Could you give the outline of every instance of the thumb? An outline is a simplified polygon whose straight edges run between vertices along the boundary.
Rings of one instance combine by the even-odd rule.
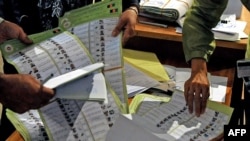
[[[115,37],[118,35],[120,35],[118,34],[122,31],[123,27],[124,29],[126,24],[122,22],[124,21],[120,19],[117,24],[115,28],[114,28],[112,32],[112,36]]]
[[[115,37],[120,33],[120,31],[118,27],[117,26],[113,29],[112,34],[112,36]]]
[[[19,36],[19,40],[26,44],[31,44],[34,42],[29,38],[28,38],[27,34],[25,32],[21,31]]]

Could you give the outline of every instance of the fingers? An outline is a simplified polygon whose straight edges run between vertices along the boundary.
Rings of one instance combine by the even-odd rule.
[[[194,93],[194,98],[195,96],[194,101],[194,103],[195,107],[194,105],[195,109],[195,114],[198,118],[201,114],[201,101],[202,103],[201,99],[201,95],[199,91],[198,91]]]
[[[122,28],[118,26],[113,30],[112,35],[114,38],[116,36],[124,29],[124,31],[122,39],[122,45],[125,45],[128,40],[132,37],[135,36],[134,28],[128,27],[129,28]]]
[[[3,98],[1,99],[1,103],[6,107],[14,111],[14,112],[21,113],[25,112],[31,109],[37,109],[47,104],[54,95],[54,91],[51,89],[42,86],[40,82],[32,76],[27,74],[13,74],[9,75],[5,75],[1,77],[5,80],[5,83],[6,87],[12,85],[13,87],[7,91],[2,91]]]
[[[209,100],[210,92],[209,94],[209,89],[206,89],[206,87],[202,87],[201,100],[201,114],[205,113],[205,108],[206,110],[207,101]]]
[[[8,106],[8,108],[17,113],[22,114],[28,111],[29,109],[30,111],[29,105],[21,105],[18,107]]]
[[[26,34],[23,32],[21,32],[19,38],[19,40],[26,44],[31,44],[34,42],[32,40],[28,38]]]
[[[122,31],[119,29],[120,28],[116,26],[113,30],[112,32],[112,36],[115,37]]]
[[[113,30],[112,32],[112,36],[115,37],[125,28],[126,28],[127,25],[133,23],[133,20],[136,20],[137,14],[136,17],[132,17],[131,13],[135,14],[134,13],[132,10],[132,13],[130,9],[130,11],[126,10],[126,11],[122,13],[121,17],[120,17],[118,22],[116,26]]]
[[[193,104],[194,98],[194,92],[193,92],[189,90],[188,92],[187,99],[188,100],[187,103],[189,111],[189,113],[191,113],[192,115],[193,111],[193,106],[194,102]]]
[[[16,39],[16,38],[23,42],[23,43],[30,44],[34,42],[28,38],[26,34],[20,26],[14,23],[7,21],[3,21],[5,22],[1,23],[0,30],[1,28],[1,36],[3,36],[0,41],[1,42],[2,42],[8,39]]]
[[[124,30],[124,32],[122,40],[122,44],[125,45],[125,44],[128,40],[130,38],[134,36],[135,34],[135,26],[137,22],[137,14],[132,10],[128,10],[124,11],[119,19],[119,20],[116,26],[113,30],[112,32],[112,36],[115,37],[118,35]]]
[[[123,29],[125,25],[125,22],[124,22],[120,19],[118,23],[115,28],[114,28],[112,32],[112,36],[114,37],[118,36]],[[124,45],[127,40],[127,37],[124,37],[127,35],[125,34],[124,33],[125,36],[122,37],[122,45]],[[126,32],[125,30],[124,32]]]
[[[198,117],[205,112],[206,107],[208,99],[209,99],[209,90],[208,90],[205,88],[202,89],[202,90],[197,87],[193,88],[195,87],[187,87],[189,88],[185,88],[185,93],[184,91],[185,96],[185,99],[187,103],[189,111],[192,115],[193,112],[195,112],[195,115]]]
[[[19,101],[15,100],[11,100],[13,99],[9,100],[7,99],[3,101],[2,104],[9,109],[17,113],[21,114],[27,112],[29,109],[30,111],[30,107],[28,103],[27,105],[25,102],[18,100]]]
[[[53,98],[55,94],[54,90],[43,86],[44,85],[41,85],[40,92],[41,98],[45,99],[49,99]]]
[[[38,109],[48,104],[50,100],[50,98],[42,99],[39,97],[35,97],[34,96],[33,101],[29,102],[31,101],[13,101],[11,100],[7,102],[3,105],[6,105],[4,106],[10,109],[15,112],[19,113],[20,114],[24,113],[32,109]],[[44,97],[43,95],[42,97]]]
[[[25,33],[21,27],[19,29],[19,34],[18,39],[24,43],[27,44],[31,44],[34,42],[32,40],[28,38],[27,34]]]
[[[207,104],[208,98],[201,98],[201,114],[205,113],[206,106]]]
[[[40,107],[39,108],[42,106],[46,105],[50,100],[51,99],[53,98],[55,94],[54,90],[51,89],[43,86],[42,84],[40,90],[40,95],[38,96],[42,97],[40,99]]]
[[[130,38],[134,36],[135,36],[135,31],[133,27],[131,28],[125,28],[122,40],[122,44],[125,45]]]
[[[126,23],[121,19],[118,21],[118,23],[115,28],[114,28],[112,32],[112,36],[115,37],[118,35],[119,35],[119,34],[122,30]]]

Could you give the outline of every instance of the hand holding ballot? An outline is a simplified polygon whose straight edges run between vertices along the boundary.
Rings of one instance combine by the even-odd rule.
[[[0,73],[0,87],[1,91],[0,98],[0,103],[1,103],[6,107],[18,113],[23,113],[31,109],[35,109],[39,108],[48,102],[54,95],[54,91],[51,89],[42,86],[39,81],[32,76],[31,75],[23,74],[6,74]],[[27,44],[31,44],[32,42],[27,36],[23,29],[17,25],[13,23],[0,18],[0,31],[1,29],[0,38],[0,43],[4,42],[4,41],[9,39],[16,38],[23,42]],[[3,64],[2,59],[0,59],[0,66],[2,66]],[[2,68],[0,67],[0,72],[2,72]],[[0,54],[1,56],[1,51]]]
[[[31,42],[33,41],[29,39],[26,34],[20,26],[12,22],[5,20],[4,19],[0,17],[0,25],[1,23],[0,29],[1,33],[0,34],[0,43],[1,43],[7,40],[12,39],[18,39],[24,43],[29,44],[33,43]]]
[[[107,93],[106,84],[104,76],[101,72],[96,72],[98,71],[104,67],[104,64],[101,62],[97,63],[95,63],[75,70],[58,76],[50,79],[44,83],[44,86],[55,90],[56,94],[55,98],[71,99],[92,100],[105,101],[107,98]]]
[[[118,36],[120,32],[124,29],[122,40],[122,43],[124,46],[129,39],[130,38],[136,35],[135,28],[135,26],[137,22],[138,10],[135,6],[132,6],[129,8],[125,11],[124,11],[119,19],[118,23],[115,28],[114,28],[112,32],[112,36]]]
[[[53,90],[43,86],[39,81],[32,76],[27,74],[15,74],[11,75],[5,74],[1,74],[0,77],[2,83],[0,85],[1,91],[0,98],[0,102],[6,107],[18,113],[23,113],[31,109],[35,109],[39,108],[48,103],[50,99],[54,96],[54,92]]]

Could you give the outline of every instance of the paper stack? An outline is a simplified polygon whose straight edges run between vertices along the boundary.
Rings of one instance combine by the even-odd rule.
[[[193,0],[181,0],[183,1],[175,0],[168,1],[156,0],[141,0],[140,3],[140,15],[154,19],[162,20],[167,21],[174,22],[176,21],[183,16],[184,16],[188,9],[191,7]]]
[[[223,14],[220,21],[215,28],[212,29],[212,30],[214,34],[215,39],[221,40],[234,41],[240,40],[241,38],[245,38],[249,37],[244,33],[244,30],[246,26],[246,22],[244,21],[242,21],[236,20],[236,14]]]

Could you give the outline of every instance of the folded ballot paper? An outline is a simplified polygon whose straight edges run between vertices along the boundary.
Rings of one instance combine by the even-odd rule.
[[[140,3],[140,15],[143,16],[148,17],[153,19],[157,19],[167,21],[174,22],[176,21],[183,16],[184,16],[188,9],[191,7],[193,0],[173,0],[169,1],[163,0],[141,0]]]
[[[164,68],[155,54],[151,52],[141,51],[129,49],[123,49],[123,57],[125,62],[146,74],[150,77],[156,80],[161,82],[165,82],[169,80],[169,78]]]
[[[98,73],[94,72],[104,67],[104,63],[95,63],[82,68],[77,69],[73,71],[54,77],[45,82],[44,85],[45,86],[49,88],[55,89],[56,93],[56,98],[74,99],[93,100],[105,100],[107,97],[107,93],[105,79],[102,73]]]

